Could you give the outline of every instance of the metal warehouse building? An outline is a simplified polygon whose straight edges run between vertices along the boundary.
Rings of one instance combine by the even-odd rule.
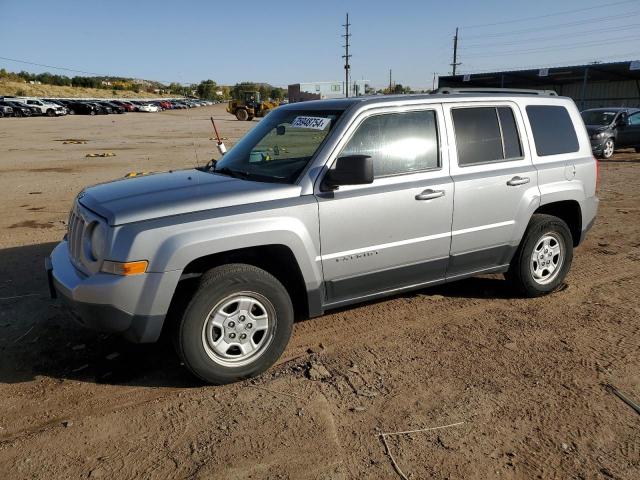
[[[626,62],[603,63],[575,66],[471,74],[439,77],[439,87],[514,88],[543,89],[555,90],[559,95],[572,97],[580,109],[621,106],[640,107],[640,61],[624,61]]]

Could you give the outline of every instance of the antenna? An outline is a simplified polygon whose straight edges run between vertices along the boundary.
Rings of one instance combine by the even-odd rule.
[[[343,46],[345,49],[345,53],[342,57],[345,61],[344,67],[345,71],[345,96],[349,98],[349,83],[350,69],[351,67],[349,62],[352,55],[349,54],[349,49],[350,45],[349,40],[351,36],[349,32],[349,28],[351,24],[349,22],[349,15],[347,12],[346,17],[346,23],[341,26],[345,27],[345,34],[341,35],[345,38],[345,45]]]
[[[455,35],[453,41],[454,41],[453,46],[453,61],[450,65],[452,66],[452,73],[455,77],[456,73],[457,66],[461,65],[461,63],[457,61],[458,38],[458,27],[456,27]]]

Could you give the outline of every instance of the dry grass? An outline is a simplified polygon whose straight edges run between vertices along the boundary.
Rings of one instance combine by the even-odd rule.
[[[114,95],[113,90],[49,85],[34,85],[27,83],[13,81],[2,79],[0,82],[0,96],[5,95],[17,95],[20,91],[24,96],[45,97],[56,97],[71,98],[75,97],[108,98],[156,98],[163,95],[152,94],[143,92],[138,93],[131,91],[116,91]]]

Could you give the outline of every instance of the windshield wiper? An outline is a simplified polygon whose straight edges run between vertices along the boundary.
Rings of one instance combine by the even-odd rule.
[[[246,172],[238,171],[237,170],[233,170],[227,167],[217,168],[216,169],[214,165],[213,172],[213,173],[217,173],[229,176],[235,178],[248,179],[246,178],[250,175]]]

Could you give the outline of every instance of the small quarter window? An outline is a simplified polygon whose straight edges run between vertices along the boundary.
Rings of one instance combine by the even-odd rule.
[[[344,148],[340,156],[344,156],[360,154],[368,155],[373,158],[374,173],[375,178],[427,170],[440,167],[436,114],[434,110],[411,112],[375,115],[365,119]]]
[[[538,105],[528,105],[526,109],[531,126],[538,156],[544,156],[576,152],[579,150],[579,142],[570,116],[566,108],[562,106]]]
[[[510,107],[474,107],[472,108],[456,108],[452,110],[458,156],[458,164],[462,166],[489,163],[522,158],[522,150],[513,112]]]

